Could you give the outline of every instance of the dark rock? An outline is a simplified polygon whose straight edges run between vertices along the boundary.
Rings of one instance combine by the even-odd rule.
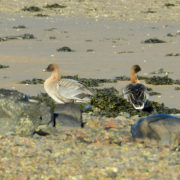
[[[4,37],[0,37],[0,42],[11,40],[24,40],[35,39],[34,35],[32,34],[27,33],[22,35],[17,35]]]
[[[57,128],[55,129],[64,127],[62,126],[71,127],[82,127],[84,126],[84,122],[82,120],[82,115],[80,107],[78,104],[70,103],[66,103],[64,104],[57,104],[54,113],[54,118],[53,116],[54,126]]]
[[[163,145],[178,145],[180,142],[180,117],[167,114],[156,114],[143,118],[141,118],[136,124],[132,125],[131,130],[132,135],[134,139],[150,140],[155,141]]]
[[[48,107],[44,104],[37,101],[38,102],[30,102],[28,96],[21,93],[17,91],[12,90],[0,89],[0,134],[6,134],[10,132],[16,134],[25,136],[33,134],[38,126],[41,125],[49,124],[51,120],[51,117],[50,108]]]
[[[64,5],[60,5],[56,3],[50,5],[48,4],[44,7],[47,8],[51,8],[49,9],[56,8],[66,8],[66,6]]]
[[[148,44],[151,43],[166,43],[166,41],[155,38],[151,38],[146,40],[143,42],[147,44],[148,42]]]
[[[25,11],[34,12],[38,12],[42,11],[42,9],[38,7],[34,6],[29,6],[31,7],[25,7],[21,10]]]
[[[66,46],[62,47],[56,50],[59,52],[71,52],[75,51],[70,48]]]

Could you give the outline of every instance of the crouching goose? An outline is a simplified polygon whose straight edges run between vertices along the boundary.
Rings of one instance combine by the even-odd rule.
[[[145,86],[139,82],[137,75],[138,72],[142,70],[141,69],[139,65],[133,65],[130,72],[130,79],[131,83],[126,86],[123,90],[123,95],[125,99],[132,104],[135,109],[141,110],[145,107],[146,103],[147,102],[149,97],[146,86]]]
[[[50,72],[51,72],[51,76],[47,79],[45,80],[44,84],[44,88],[48,95],[57,103],[64,104],[62,103],[77,102],[86,103],[90,102],[91,98],[94,94],[92,90],[79,82],[75,80],[69,79],[60,79],[60,70],[57,64],[51,64],[43,71]]]

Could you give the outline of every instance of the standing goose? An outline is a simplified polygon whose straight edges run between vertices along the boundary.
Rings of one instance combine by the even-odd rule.
[[[51,76],[47,79],[45,80],[44,84],[44,88],[47,93],[55,102],[60,104],[74,102],[78,102],[87,103],[90,101],[90,97],[94,95],[91,89],[90,89],[84,85],[79,82],[75,80],[69,79],[60,79],[60,70],[57,64],[51,64],[43,71],[50,72],[51,72]]]
[[[130,72],[130,79],[131,83],[126,86],[123,90],[123,95],[125,99],[132,104],[135,109],[142,110],[144,108],[149,96],[147,90],[146,86],[145,86],[139,82],[137,75],[138,72],[142,70],[141,69],[139,65],[133,65]]]

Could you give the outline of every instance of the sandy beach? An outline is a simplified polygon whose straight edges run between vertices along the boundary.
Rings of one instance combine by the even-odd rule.
[[[141,0],[130,1],[122,0],[72,0],[68,1],[64,0],[45,0],[38,0],[38,2],[34,0],[11,0],[13,1],[0,0],[0,64],[9,66],[9,68],[4,68],[0,69],[0,87],[7,89],[14,89],[29,95],[36,95],[42,92],[45,92],[42,84],[33,85],[29,84],[20,84],[20,81],[36,78],[45,79],[50,75],[41,71],[49,64],[56,63],[60,66],[62,75],[76,75],[87,78],[114,78],[118,76],[129,76],[129,72],[132,65],[139,64],[142,68],[140,76],[152,77],[154,75],[163,76],[167,75],[174,80],[180,80],[180,47],[180,2],[176,0],[145,1]],[[142,144],[135,145],[127,139],[130,137],[130,125],[135,122],[138,118],[131,119],[119,117],[122,122],[118,127],[119,129],[112,128],[112,131],[105,131],[96,120],[90,120],[84,115],[86,119],[90,121],[89,125],[90,129],[95,127],[96,135],[104,142],[99,144],[95,141],[89,143],[79,142],[78,138],[82,135],[89,142],[88,135],[89,129],[82,130],[64,131],[64,137],[52,136],[37,138],[30,138],[28,143],[28,139],[23,137],[0,137],[2,149],[8,153],[6,155],[2,154],[3,158],[0,164],[0,178],[19,179],[54,179],[58,178],[63,180],[70,179],[84,180],[85,179],[135,179],[179,179],[179,159],[178,152],[174,152],[166,148],[159,149],[155,147]],[[151,96],[150,100],[163,103],[168,107],[180,109],[180,105],[179,101],[180,97],[180,84],[166,85],[160,85],[144,84],[160,95]],[[114,133],[118,134],[119,130],[124,130],[125,127],[127,131],[124,136],[115,136],[123,140],[124,146],[106,144],[106,136],[110,136]],[[123,87],[130,83],[127,81],[118,81],[115,83],[102,83],[100,88],[109,87],[114,87],[121,93]],[[164,41],[164,43],[144,43],[144,40],[154,38]],[[71,48],[73,52],[59,52],[56,50],[65,46]],[[14,38],[26,34],[31,34],[34,38],[30,39]],[[22,8],[37,7],[35,12],[31,12]],[[62,6],[47,8],[47,5],[51,5],[56,3]],[[107,122],[119,119],[104,118]],[[12,150],[6,148],[6,143],[8,143]],[[21,158],[20,164],[16,163],[18,158]],[[96,156],[97,158],[93,163],[92,158]],[[48,162],[50,168],[46,173]],[[59,170],[64,172],[60,175],[58,174]],[[9,157],[14,157],[10,163]],[[158,74],[159,69],[164,71]],[[19,169],[23,167],[24,173]],[[81,170],[86,165],[85,171]],[[146,83],[142,79],[141,83]],[[88,155],[88,159],[86,156],[86,150]],[[22,150],[23,155],[19,154]],[[14,156],[18,150],[17,156]],[[75,166],[78,162],[78,168]],[[7,165],[7,171],[4,169]],[[137,164],[138,168],[134,168]],[[68,165],[72,162],[71,166]]]

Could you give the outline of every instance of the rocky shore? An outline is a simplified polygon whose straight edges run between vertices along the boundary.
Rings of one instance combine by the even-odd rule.
[[[147,117],[147,119],[139,119],[139,112],[133,116],[127,112],[121,113],[114,117],[107,117],[99,114],[96,106],[81,114],[84,108],[74,104],[57,105],[55,108],[54,104],[46,94],[35,97],[30,97],[17,91],[0,89],[1,114],[0,143],[1,147],[0,176],[3,179],[76,179],[144,179],[161,179],[165,177],[175,179],[179,179],[179,163],[178,159],[180,134],[179,130],[180,122],[180,118],[177,113],[175,117],[163,114]],[[135,138],[140,139],[135,142]],[[149,125],[145,122],[149,121]],[[154,122],[152,127],[151,122]]]
[[[180,2],[176,0],[145,1],[141,0],[128,1],[124,0],[56,0],[27,0],[0,0],[0,60],[0,87],[6,89],[0,89],[0,179],[15,180],[101,180],[131,180],[147,180],[151,179],[180,180],[180,117],[179,94],[180,85],[179,74],[179,57],[180,27],[177,23],[180,19]],[[39,71],[52,62],[59,64],[62,68],[62,77],[75,79],[94,89],[96,94],[88,105],[76,104],[55,105],[53,101],[43,90],[42,84],[46,76]],[[121,90],[129,81],[129,68],[134,64],[141,64],[144,73],[138,79],[147,86],[150,95],[149,108],[142,111],[137,111],[125,100],[121,96]]]

